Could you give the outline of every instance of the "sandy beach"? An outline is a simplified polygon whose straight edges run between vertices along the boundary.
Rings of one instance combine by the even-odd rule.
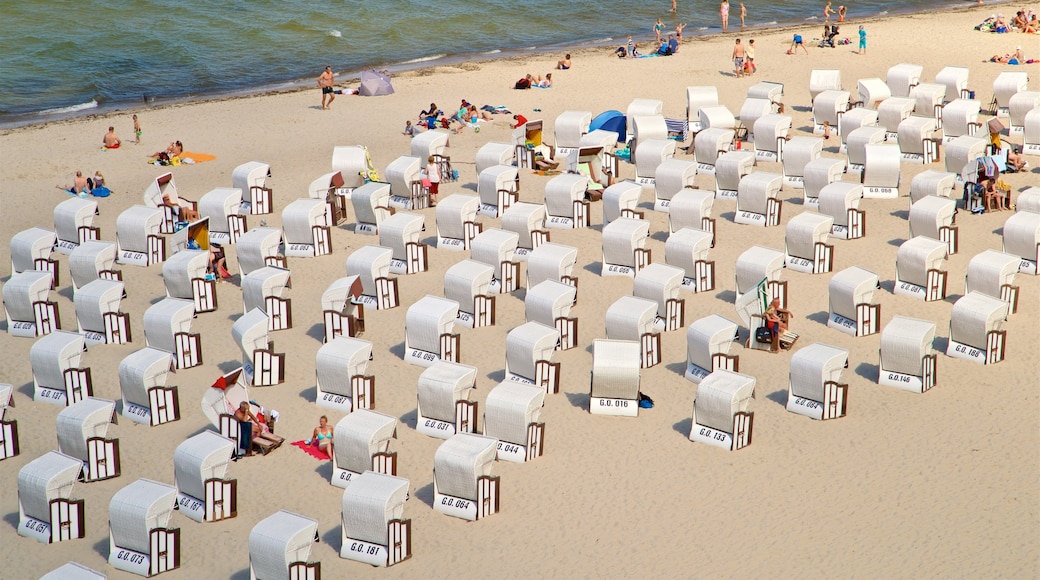
[[[433,456],[441,441],[416,432],[416,381],[423,368],[402,361],[406,307],[427,294],[443,295],[444,270],[469,254],[431,248],[429,272],[399,277],[401,308],[367,312],[364,339],[374,344],[369,373],[377,376],[377,411],[397,417],[398,474],[412,483],[404,515],[413,521],[413,559],[383,571],[339,557],[341,489],[329,485],[330,466],[287,444],[308,437],[324,413],[332,426],[343,416],[315,406],[315,354],[322,344],[321,292],[345,273],[346,256],[378,239],[353,233],[354,214],[332,232],[333,254],[317,258],[290,258],[294,328],[271,334],[277,351],[286,353],[285,383],[251,390],[251,397],[281,415],[276,430],[288,443],[269,455],[236,461],[227,475],[238,480],[238,516],[218,523],[199,524],[175,512],[170,526],[181,528],[181,567],[168,578],[248,578],[250,529],[280,508],[318,519],[320,538],[309,558],[321,562],[322,576],[562,578],[775,577],[1035,577],[1040,571],[1040,362],[1040,278],[1018,274],[1019,310],[1007,319],[1007,360],[987,366],[945,356],[952,304],[963,295],[967,263],[985,249],[1001,250],[1001,228],[1011,212],[957,213],[961,250],[948,258],[948,298],[928,303],[893,294],[895,254],[908,234],[909,185],[914,173],[945,167],[941,162],[926,166],[903,163],[899,199],[863,201],[869,233],[860,240],[835,240],[835,273],[855,264],[879,274],[882,327],[896,314],[935,321],[939,381],[927,394],[913,394],[877,385],[879,335],[855,338],[826,327],[829,276],[786,271],[797,349],[819,342],[849,350],[847,417],[819,422],[786,411],[790,352],[773,355],[734,344],[741,372],[757,378],[753,445],[733,453],[688,441],[696,385],[685,379],[686,330],[663,333],[663,364],[641,371],[642,388],[657,404],[633,419],[588,414],[592,340],[605,337],[604,310],[633,287],[626,277],[600,277],[602,208],[593,203],[590,229],[552,231],[552,241],[577,247],[579,347],[555,353],[562,372],[561,393],[547,396],[541,419],[546,423],[546,455],[526,464],[496,463],[494,473],[501,476],[501,513],[471,524],[433,510]],[[574,51],[572,70],[551,71],[562,53],[425,69],[394,76],[395,95],[380,97],[341,96],[324,112],[317,89],[121,112],[0,132],[0,229],[4,240],[31,226],[53,229],[53,207],[68,197],[54,185],[71,183],[75,170],[103,172],[114,195],[99,201],[101,240],[115,241],[115,217],[136,203],[151,179],[168,169],[146,164],[146,155],[180,139],[186,150],[216,155],[214,161],[171,168],[182,196],[195,201],[216,187],[230,187],[233,168],[254,159],[271,164],[275,212],[248,220],[279,227],[282,209],[329,169],[333,146],[363,144],[380,172],[410,148],[402,129],[433,101],[447,112],[462,99],[544,119],[551,144],[553,122],[562,111],[624,111],[633,98],[661,99],[666,117],[684,118],[686,86],[716,85],[721,102],[738,114],[748,86],[761,81],[782,82],[795,137],[811,135],[810,70],[840,69],[845,91],[903,61],[922,65],[928,83],[945,65],[970,68],[970,86],[987,108],[994,78],[1004,70],[1026,71],[1036,91],[1040,65],[1007,66],[986,61],[1022,45],[1028,59],[1040,56],[1035,37],[972,31],[994,9],[982,7],[843,24],[852,45],[816,49],[818,26],[696,38],[670,58],[619,61],[609,49]],[[34,578],[72,560],[116,578],[133,577],[109,566],[108,503],[115,492],[142,477],[173,484],[173,450],[185,439],[211,427],[198,406],[201,395],[220,375],[241,363],[229,329],[243,311],[238,277],[218,287],[219,310],[199,315],[191,328],[202,335],[204,365],[172,374],[169,383],[180,387],[181,420],[154,428],[122,420],[108,431],[120,440],[122,476],[75,487],[73,496],[86,500],[86,538],[48,546],[18,535],[17,472],[30,461],[57,447],[54,421],[61,407],[32,401],[33,378],[28,356],[33,340],[0,333],[0,383],[12,383],[22,454],[0,462],[0,577]],[[801,191],[784,186],[782,226],[762,229],[733,223],[734,201],[715,201],[717,289],[686,296],[686,324],[714,313],[734,320],[734,261],[751,245],[784,249],[784,223],[805,210]],[[134,342],[90,347],[83,361],[92,368],[95,397],[120,399],[117,369],[122,358],[144,346],[142,313],[165,294],[160,267],[122,265]],[[504,378],[504,336],[524,321],[524,291],[498,297],[497,325],[461,332],[461,362],[478,367],[476,401]],[[476,192],[475,150],[489,141],[509,142],[511,115],[451,137],[449,153],[461,179],[441,185],[441,195]],[[729,55],[736,37],[756,39],[758,75],[735,79]],[[641,206],[650,222],[654,261],[663,262],[668,215],[652,211],[653,190],[644,188]],[[65,330],[77,327],[67,257],[58,253],[62,282],[54,292]],[[1015,193],[1040,183],[1040,158],[1028,156],[1029,170],[1005,176]],[[541,202],[547,178],[521,168],[521,201]],[[516,78],[552,71],[554,83],[550,90],[512,90]],[[786,55],[794,31],[805,35],[810,54]],[[117,151],[98,148],[110,124],[124,141]],[[436,244],[435,209],[425,209],[425,243]],[[858,24],[869,31],[869,54],[854,55]],[[130,114],[137,112],[143,127],[142,144],[134,145]],[[834,136],[824,144],[824,156],[843,157]],[[0,243],[0,264],[10,264],[10,245]],[[623,162],[620,178],[634,178],[634,166]],[[714,180],[701,174],[697,186],[714,190]],[[755,171],[779,172],[779,164],[764,162]],[[500,219],[481,218],[485,228],[500,226]],[[238,272],[233,246],[227,263]]]

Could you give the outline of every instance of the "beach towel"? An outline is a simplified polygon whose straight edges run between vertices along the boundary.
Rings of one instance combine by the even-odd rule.
[[[190,159],[192,163],[201,163],[214,160],[217,156],[209,154],[185,151],[179,156],[182,162],[185,162]]]
[[[315,446],[309,444],[304,440],[300,440],[291,443],[291,445],[299,448],[304,452],[313,457],[320,460],[329,460],[331,459],[329,455]]]
[[[654,53],[646,54],[642,54],[635,57],[636,58],[652,58],[660,56],[664,56],[655,52]]]
[[[104,186],[99,186],[91,190],[91,194],[95,197],[102,198],[109,197],[111,193],[110,189]]]

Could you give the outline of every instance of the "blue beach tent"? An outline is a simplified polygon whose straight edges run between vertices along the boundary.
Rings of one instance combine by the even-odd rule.
[[[626,142],[626,116],[622,113],[616,110],[609,110],[596,116],[590,123],[590,131],[600,129],[615,132],[619,135],[618,142],[622,143]]]

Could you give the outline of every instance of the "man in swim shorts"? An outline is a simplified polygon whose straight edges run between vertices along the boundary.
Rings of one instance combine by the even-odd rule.
[[[735,75],[738,77],[744,77],[744,60],[746,52],[739,38],[736,38],[732,54],[735,71]]]
[[[334,79],[334,75],[330,66],[326,66],[324,72],[318,77],[317,82],[322,92],[322,110],[326,110],[330,108],[331,104],[335,99],[335,95],[333,89]]]
[[[115,127],[109,126],[108,131],[103,138],[103,147],[107,149],[114,149],[119,148],[121,142],[115,133],[114,128]]]

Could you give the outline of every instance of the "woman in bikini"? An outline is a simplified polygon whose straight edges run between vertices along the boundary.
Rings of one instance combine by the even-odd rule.
[[[728,0],[722,0],[720,7],[720,14],[723,32],[728,32],[728,23],[730,6]]]
[[[316,446],[319,450],[323,451],[328,454],[331,459],[334,453],[333,434],[333,430],[328,425],[328,417],[324,415],[319,418],[319,426],[314,429],[312,437],[312,444]]]

